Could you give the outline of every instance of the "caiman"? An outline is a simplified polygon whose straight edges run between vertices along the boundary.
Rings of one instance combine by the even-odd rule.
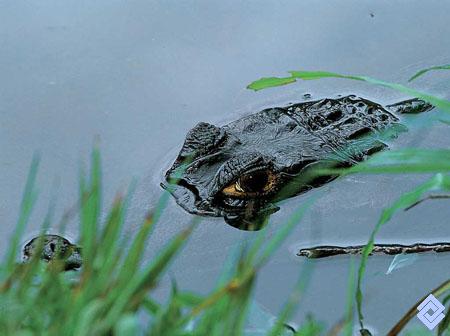
[[[407,128],[400,121],[399,114],[426,112],[434,107],[420,99],[412,99],[385,106],[357,96],[350,96],[301,102],[283,107],[268,108],[219,127],[202,121],[189,131],[177,158],[165,175],[166,181],[161,185],[170,191],[180,206],[190,213],[205,216],[223,216],[229,224],[246,229],[255,229],[261,223],[260,219],[278,209],[273,203],[328,183],[337,176],[314,176],[314,170],[321,167],[330,168],[350,166],[387,147],[386,140],[395,137]]]
[[[386,140],[393,138],[406,129],[399,118],[400,114],[425,112],[431,110],[433,106],[419,99],[412,99],[384,106],[366,99],[351,95],[337,98],[303,102],[282,107],[268,108],[220,127],[202,121],[189,131],[178,157],[165,175],[166,181],[161,185],[175,197],[177,203],[189,213],[206,216],[222,216],[230,224],[242,229],[252,230],[259,229],[269,215],[279,209],[273,203],[323,185],[337,177],[313,174],[317,168],[347,167],[362,161],[372,154],[387,148]],[[56,259],[63,260],[65,271],[82,267],[81,248],[72,244],[65,238],[54,235],[45,235],[31,240],[23,249],[24,261],[28,260],[39,251],[41,260],[50,261]],[[383,244],[375,245],[373,252],[390,254],[450,251],[450,244],[445,242],[433,244],[418,243],[413,245]],[[321,246],[299,250],[298,256],[318,258],[340,254],[350,254],[361,253],[363,246]]]
[[[27,262],[31,260],[36,254],[40,252],[39,259],[48,262],[55,260],[61,260],[64,270],[76,270],[82,266],[81,248],[73,244],[66,239],[60,236],[51,234],[46,234],[44,235],[38,236],[30,240],[23,248],[23,261]]]

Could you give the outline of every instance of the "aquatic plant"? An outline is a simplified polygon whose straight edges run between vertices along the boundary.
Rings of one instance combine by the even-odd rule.
[[[362,256],[359,267],[355,297],[356,297],[357,311],[361,334],[369,333],[364,327],[364,318],[362,310],[363,293],[362,286],[364,276],[367,266],[368,258],[374,248],[374,243],[376,235],[382,226],[386,224],[398,210],[406,210],[427,199],[440,198],[450,198],[450,149],[430,150],[411,148],[378,153],[366,161],[347,169],[327,169],[317,174],[328,174],[333,173],[342,175],[356,173],[373,173],[377,174],[384,173],[394,174],[424,173],[437,173],[433,177],[413,190],[400,196],[394,204],[384,209],[370,236],[368,241],[362,250]],[[305,80],[313,80],[327,78],[338,78],[362,81],[396,90],[411,96],[419,98],[432,104],[446,113],[450,113],[450,101],[395,83],[391,83],[365,76],[347,75],[324,71],[290,71],[290,77],[265,77],[251,83],[246,87],[255,91],[295,83],[298,79]],[[450,302],[450,279],[428,293],[400,319],[398,323],[390,330],[388,335],[396,335],[405,327],[407,323],[416,313],[417,306],[431,293],[437,296],[443,296],[443,302],[447,304]],[[419,71],[410,78],[410,82],[432,70],[450,70],[450,65],[442,65],[427,68]],[[450,330],[450,318],[446,317],[437,329],[437,334],[441,335]],[[446,195],[428,195],[433,191],[444,191]]]
[[[166,303],[157,302],[152,298],[152,294],[171,262],[181,250],[199,221],[199,217],[194,217],[190,225],[170,240],[156,257],[148,261],[142,259],[147,240],[163,212],[168,199],[168,192],[163,193],[156,208],[148,214],[130,245],[125,243],[121,234],[131,193],[117,196],[103,224],[101,220],[101,170],[99,149],[95,148],[92,154],[92,165],[89,178],[82,173],[80,177],[80,198],[78,211],[80,216],[80,243],[82,247],[83,265],[81,271],[64,271],[64,260],[56,258],[47,263],[40,259],[42,244],[27,263],[18,262],[19,244],[37,197],[35,182],[39,161],[36,157],[32,162],[23,197],[19,219],[5,259],[0,266],[0,329],[2,335],[222,335],[240,335],[244,333],[253,288],[258,272],[292,229],[300,220],[312,201],[301,206],[271,239],[267,239],[262,231],[253,243],[245,244],[237,256],[232,259],[215,289],[208,295],[202,296],[178,288],[174,278],[170,297]],[[269,335],[292,335],[293,331],[284,324],[292,315],[307,284],[313,263],[306,262],[296,287],[277,321],[263,332]],[[303,335],[313,335],[320,325],[310,318],[307,324],[298,332]],[[51,208],[42,225],[42,234],[51,226]]]

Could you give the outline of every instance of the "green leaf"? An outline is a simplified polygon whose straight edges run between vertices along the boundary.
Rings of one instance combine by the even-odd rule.
[[[396,90],[411,96],[419,98],[449,113],[450,113],[450,101],[436,97],[435,96],[412,89],[399,84],[387,82],[369,77],[365,76],[347,75],[324,71],[290,71],[291,77],[277,78],[279,77],[270,77],[270,80],[263,78],[250,84],[247,88],[255,90],[259,90],[281,85],[289,84],[295,82],[295,79],[312,80],[327,78],[339,78],[363,81],[376,85],[382,86]]]
[[[39,164],[39,159],[38,155],[34,155],[32,160],[27,179],[25,187],[21,204],[19,218],[16,227],[15,231],[12,237],[11,242],[8,248],[8,252],[6,255],[6,269],[8,274],[12,273],[13,268],[17,254],[17,251],[19,246],[20,240],[24,232],[36,200],[37,196],[37,192],[35,188],[35,182]]]
[[[411,77],[408,81],[410,82],[416,79],[421,76],[430,71],[437,70],[450,70],[450,63],[449,65],[445,65],[435,66],[423,69],[419,71]]]
[[[256,91],[267,88],[286,85],[297,81],[295,79],[291,77],[280,78],[276,77],[265,77],[253,82],[246,87],[249,89],[251,89]]]
[[[344,75],[332,72],[322,71],[289,71],[289,72],[293,78],[297,78],[305,80],[315,80],[325,78],[341,78],[357,80],[364,81],[363,77],[359,76],[348,75]]]

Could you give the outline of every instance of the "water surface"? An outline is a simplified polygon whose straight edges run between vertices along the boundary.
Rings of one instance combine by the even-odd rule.
[[[130,211],[127,229],[135,233],[145,212],[155,204],[161,192],[159,185],[163,173],[175,157],[187,131],[200,121],[220,125],[262,108],[300,101],[303,93],[311,93],[314,98],[354,93],[385,104],[405,97],[394,92],[356,82],[337,80],[306,82],[256,93],[245,89],[248,83],[262,76],[282,75],[288,70],[326,70],[344,73],[363,74],[390,81],[405,82],[412,73],[425,66],[450,63],[450,44],[445,42],[450,33],[448,22],[450,1],[410,1],[407,6],[401,1],[326,1],[247,2],[199,1],[192,2],[118,1],[46,1],[0,2],[0,187],[0,254],[3,254],[17,217],[22,189],[32,155],[38,150],[42,157],[38,182],[41,194],[26,237],[36,234],[52,197],[57,200],[55,219],[76,202],[78,173],[81,165],[86,164],[95,136],[99,137],[102,149],[105,205],[112,200],[116,191],[126,189],[133,176],[139,180]],[[254,299],[276,315],[301,271],[302,261],[294,255],[298,248],[318,244],[365,243],[382,209],[427,177],[421,176],[358,175],[335,181],[318,190],[283,202],[280,211],[273,215],[268,231],[273,232],[308,198],[318,193],[322,195],[260,275]],[[421,297],[450,276],[450,255],[421,255],[414,264],[386,275],[392,257],[375,257],[370,259],[365,286],[365,314],[367,323],[383,334]],[[214,284],[228,254],[242,239],[252,239],[255,233],[239,231],[227,225],[219,218],[205,218],[170,270],[182,287],[203,292]],[[350,258],[337,257],[316,262],[310,285],[295,319],[300,324],[310,311],[331,326],[344,315]],[[447,201],[434,201],[397,215],[379,234],[379,242],[403,242],[450,240],[448,221],[450,212]],[[148,246],[146,256],[151,257],[165,242],[188,223],[191,217],[171,201]],[[393,143],[393,147],[447,148],[450,142],[448,127],[438,125],[428,129],[416,128]],[[433,73],[416,82],[414,87],[449,99],[450,82],[445,74]],[[69,238],[77,238],[77,219],[73,218],[67,229]],[[169,285],[163,282],[158,295],[163,296]]]

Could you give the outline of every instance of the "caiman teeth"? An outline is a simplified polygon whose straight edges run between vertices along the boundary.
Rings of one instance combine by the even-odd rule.
[[[240,180],[238,179],[235,185],[236,190],[238,190],[240,192],[245,192],[243,188],[242,188],[240,184]]]
[[[239,199],[231,198],[228,197],[223,199],[224,203],[228,206],[235,207],[241,207],[245,205],[246,201],[242,199]]]

